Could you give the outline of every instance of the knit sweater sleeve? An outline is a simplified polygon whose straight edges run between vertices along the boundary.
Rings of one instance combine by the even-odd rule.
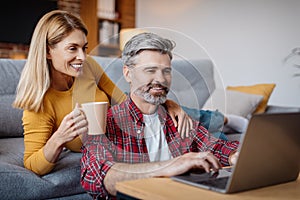
[[[44,175],[50,172],[55,167],[55,163],[51,163],[45,158],[44,151],[44,146],[60,124],[60,119],[57,118],[63,118],[65,114],[64,112],[60,113],[55,113],[49,103],[44,104],[45,108],[43,112],[37,112],[26,110],[23,111],[23,116],[24,138],[24,166],[28,169],[39,175]],[[81,139],[78,137],[73,140],[65,144],[65,147],[73,151],[80,152],[81,144],[82,146]]]
[[[43,150],[46,143],[50,137],[52,132],[53,123],[51,117],[44,113],[38,113],[31,111],[25,110],[23,113],[24,138],[24,166],[28,169],[36,173],[36,174],[43,175],[49,172],[54,168],[55,164],[47,161],[44,155]]]
[[[115,84],[107,75],[103,69],[92,57],[88,56],[87,59],[87,61],[90,65],[91,69],[94,73],[97,83],[98,81],[98,86],[100,90],[104,91],[109,98],[110,99],[111,105],[118,104],[119,104],[125,100],[126,98],[126,96]]]

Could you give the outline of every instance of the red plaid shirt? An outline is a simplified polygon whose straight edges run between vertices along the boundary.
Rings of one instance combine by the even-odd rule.
[[[107,172],[115,162],[132,163],[137,163],[150,162],[144,136],[144,129],[143,114],[129,97],[125,102],[110,108],[107,115],[107,134],[98,136],[85,136],[82,150],[83,156],[81,160],[81,184],[86,191],[95,198],[104,197],[109,198],[110,196],[104,186],[103,181]],[[176,129],[171,118],[166,112],[163,106],[159,106],[158,111],[158,115],[164,130],[165,136],[168,146],[173,158],[177,157],[188,152],[211,151],[220,161],[224,166],[229,165],[228,158],[231,152],[237,149],[239,143],[237,141],[231,142],[217,139],[210,135],[204,127],[198,122],[194,120],[194,129],[191,130],[189,138],[182,139]]]

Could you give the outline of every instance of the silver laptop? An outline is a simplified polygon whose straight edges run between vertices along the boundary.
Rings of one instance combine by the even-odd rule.
[[[253,189],[282,183],[293,181],[297,179],[299,175],[300,163],[300,113],[280,113],[266,114],[253,115],[250,121],[246,132],[241,139],[239,150],[240,153],[236,165],[230,169],[223,169],[218,172],[220,173],[199,173],[196,171],[191,171],[181,175],[171,177],[173,180],[199,187],[212,190],[223,193],[231,193]]]

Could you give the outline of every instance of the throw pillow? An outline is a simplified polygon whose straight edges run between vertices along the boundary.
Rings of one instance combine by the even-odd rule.
[[[225,114],[229,114],[241,116],[247,118],[249,118],[255,110],[260,102],[262,101],[263,97],[260,95],[247,94],[245,93],[235,91],[220,89],[215,89],[215,90],[209,98],[204,105],[202,109],[207,110],[217,110]]]
[[[246,93],[251,94],[262,95],[263,97],[262,101],[261,102],[258,106],[254,113],[264,113],[267,107],[268,101],[276,85],[274,84],[255,84],[257,85],[243,86],[228,86],[227,89]]]

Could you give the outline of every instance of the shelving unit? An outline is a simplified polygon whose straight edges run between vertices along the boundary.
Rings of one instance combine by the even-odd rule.
[[[82,19],[85,23],[89,31],[88,38],[89,48],[88,52],[91,53],[91,50],[94,55],[107,56],[119,56],[120,52],[118,42],[119,44],[118,38],[115,38],[115,40],[100,43],[101,39],[103,42],[103,38],[100,38],[100,28],[103,28],[103,25],[111,24],[115,25],[116,32],[119,33],[121,29],[128,28],[135,28],[135,0],[115,0],[115,9],[117,13],[118,17],[114,19],[108,18],[98,17],[98,11],[99,5],[101,0],[81,0],[80,5],[80,15]],[[105,32],[110,30],[104,29]]]

